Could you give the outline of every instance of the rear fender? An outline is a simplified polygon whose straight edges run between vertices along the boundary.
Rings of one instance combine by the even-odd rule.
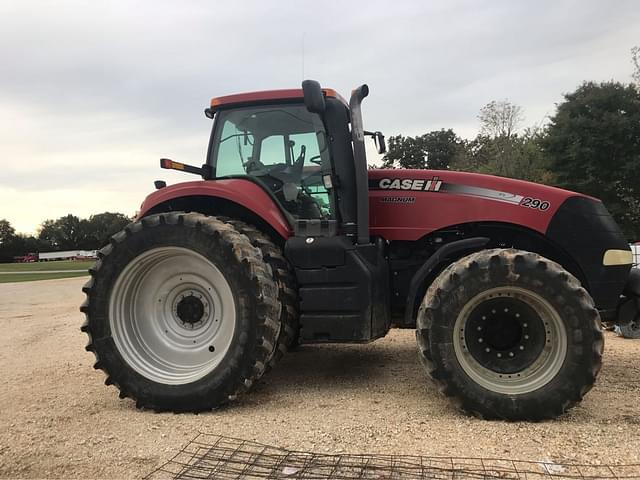
[[[222,203],[235,205],[250,212],[252,216],[266,224],[285,241],[292,233],[290,225],[285,215],[271,196],[260,186],[256,183],[246,179],[237,178],[235,179],[194,181],[181,183],[162,188],[148,195],[141,205],[137,219],[159,211],[182,210],[188,208],[194,211],[200,211],[203,207],[207,210],[201,213],[216,213],[216,205]],[[206,205],[201,205],[204,198]],[[199,208],[193,207],[197,202]]]

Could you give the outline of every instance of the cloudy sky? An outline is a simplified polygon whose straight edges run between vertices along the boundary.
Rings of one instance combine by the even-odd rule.
[[[640,4],[636,1],[396,1],[392,2],[302,1],[56,1],[0,0],[0,218],[8,218],[19,232],[35,232],[42,220],[72,213],[84,217],[107,210],[133,214],[157,178],[164,178],[171,183],[194,178],[158,169],[158,159],[163,156],[198,165],[203,162],[210,125],[202,112],[212,96],[262,89],[298,87],[303,77],[314,78],[346,95],[356,84],[368,83],[372,91],[364,106],[365,126],[391,134],[419,134],[438,128],[453,128],[460,136],[471,137],[477,132],[477,111],[492,99],[507,99],[524,107],[527,124],[538,124],[554,111],[554,105],[584,80],[631,80],[630,48],[640,44]]]

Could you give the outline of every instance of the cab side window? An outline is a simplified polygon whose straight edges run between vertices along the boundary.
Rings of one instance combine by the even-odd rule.
[[[295,219],[335,219],[335,204],[332,193],[325,188],[322,178],[323,173],[331,172],[331,160],[323,121],[318,115],[308,111],[304,104],[270,105],[222,110],[217,114],[212,139],[209,162],[215,169],[216,179],[228,176],[246,175],[256,178],[266,188],[270,189],[279,202]]]
[[[285,150],[285,140],[283,136],[279,135],[273,135],[263,139],[260,148],[260,162],[265,166],[278,164],[285,162],[286,155]]]

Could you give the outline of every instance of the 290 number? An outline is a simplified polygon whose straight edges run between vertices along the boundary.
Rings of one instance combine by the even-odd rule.
[[[521,206],[530,208],[537,209],[544,211],[550,207],[550,203],[548,201],[544,201],[536,199],[529,197],[525,197],[520,204]]]

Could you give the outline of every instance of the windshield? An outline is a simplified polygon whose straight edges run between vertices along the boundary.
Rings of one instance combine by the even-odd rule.
[[[218,113],[212,138],[210,163],[215,170],[216,178],[240,175],[249,175],[257,178],[272,191],[287,211],[297,218],[333,218],[330,195],[323,185],[322,174],[331,172],[330,156],[324,126],[320,117],[308,111],[304,105],[286,104],[223,110]]]

